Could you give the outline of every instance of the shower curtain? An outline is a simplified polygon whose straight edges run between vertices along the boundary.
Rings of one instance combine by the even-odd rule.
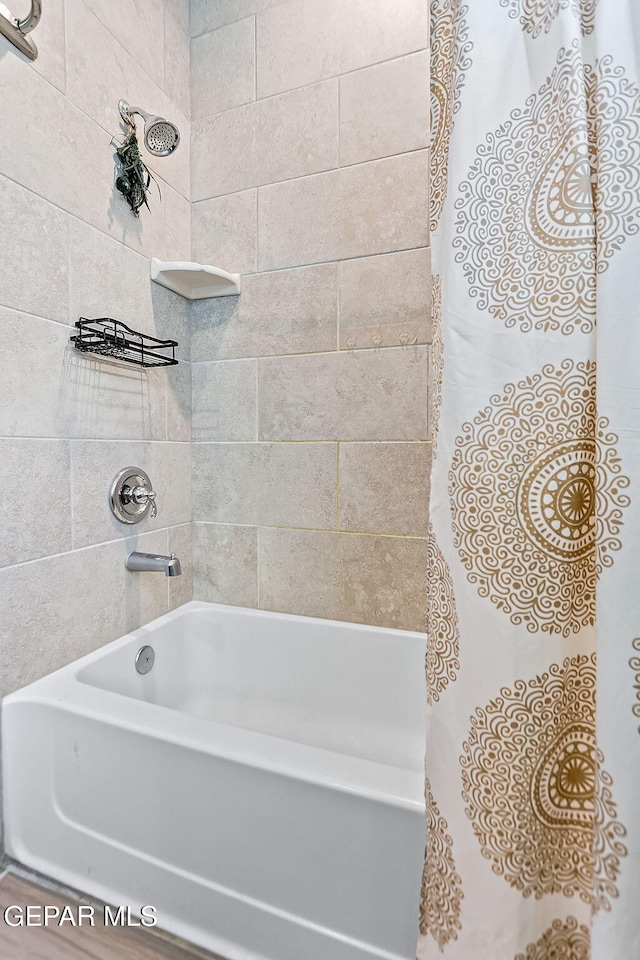
[[[427,672],[427,845],[423,880],[418,957],[429,960],[640,960],[640,3],[632,0],[432,0],[432,86],[431,219],[433,258],[433,461],[430,510]]]

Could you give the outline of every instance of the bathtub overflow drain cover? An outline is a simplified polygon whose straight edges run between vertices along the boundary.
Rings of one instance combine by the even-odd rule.
[[[154,665],[155,657],[155,653],[152,647],[148,645],[144,645],[138,652],[135,659],[135,665],[138,673],[144,675],[149,673]]]

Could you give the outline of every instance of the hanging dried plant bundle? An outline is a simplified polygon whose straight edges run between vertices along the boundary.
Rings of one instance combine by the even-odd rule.
[[[131,129],[120,146],[116,147],[117,163],[120,167],[116,181],[116,186],[128,203],[134,215],[139,217],[139,210],[143,205],[149,208],[147,197],[152,179],[155,183],[155,179],[142,159],[135,129]]]

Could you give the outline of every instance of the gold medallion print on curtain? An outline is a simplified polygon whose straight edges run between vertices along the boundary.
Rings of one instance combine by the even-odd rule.
[[[617,897],[616,881],[626,849],[620,838],[627,833],[618,820],[609,776],[602,768],[603,758],[595,743],[595,701],[596,679],[595,655],[570,658],[528,681],[519,680],[484,708],[477,707],[461,761],[464,801],[483,855],[491,861],[493,871],[526,896],[561,893],[568,897],[576,895],[596,908],[609,908],[611,899]]]
[[[456,202],[456,261],[461,263],[478,307],[489,310],[494,317],[525,332],[531,330],[588,332],[594,327],[596,312],[596,277],[626,237],[637,232],[640,215],[640,98],[638,89],[607,56],[593,68],[582,63],[580,47],[576,42],[559,53],[556,67],[541,88],[478,148],[476,158]],[[629,155],[620,165],[618,151],[623,142]]]
[[[561,11],[569,10],[574,17],[580,22],[582,33],[586,35],[593,33],[595,13],[598,0],[500,0],[501,6],[507,8],[510,16],[514,19],[518,18],[524,30],[534,38],[540,35],[543,31],[548,32]]]
[[[635,915],[640,878],[634,787],[640,758],[640,592],[634,588],[640,539],[640,504],[635,502],[640,464],[639,353],[640,349],[640,2],[633,0],[432,0],[433,131],[431,236],[433,284],[431,382],[432,459],[428,545],[426,762],[428,819],[435,840],[426,850],[418,960],[632,960],[640,935],[640,914]],[[455,936],[446,922],[453,872],[459,878]]]
[[[432,408],[431,415],[432,453],[433,460],[437,457],[438,426],[442,401],[442,383],[444,371],[444,347],[442,335],[442,278],[435,274],[432,278],[432,307],[431,311],[432,327],[432,337],[430,357],[431,397]]]
[[[590,960],[590,930],[586,925],[578,923],[575,917],[570,916],[564,921],[559,919],[554,921],[550,928],[543,934],[537,942],[528,945],[525,952],[517,955],[514,960]]]
[[[449,834],[447,821],[441,814],[432,794],[430,782],[427,777],[425,790],[427,819],[427,844],[422,882],[420,914],[420,933],[431,935],[441,950],[451,939],[456,939],[461,926],[460,919],[461,903],[463,896],[460,877],[457,872],[453,852],[453,841]]]
[[[635,701],[632,707],[632,712],[635,717],[640,718],[640,656],[634,656],[629,660],[629,664],[635,674],[634,679]],[[634,639],[632,643],[634,650],[640,652],[640,637]]]
[[[567,636],[595,623],[596,581],[603,568],[610,566],[620,545],[618,536],[629,497],[623,492],[630,482],[622,472],[615,446],[617,438],[596,415],[596,364],[567,359],[558,366],[547,364],[542,371],[519,382],[507,384],[458,436],[448,481],[455,543],[470,583],[475,584],[481,597],[487,597],[517,625],[524,624],[528,630]]]
[[[427,544],[427,557],[429,570],[427,608],[426,678],[428,704],[437,701],[449,682],[454,681],[459,667],[459,626],[452,580],[449,568],[438,546],[432,525],[429,525]]]
[[[469,42],[465,18],[468,8],[459,0],[431,0],[431,70],[430,93],[431,110],[430,125],[431,136],[430,149],[430,231],[435,231],[443,207],[447,189],[447,170],[451,136],[454,124],[454,117],[460,106],[460,96],[465,80],[465,73],[471,65],[469,54],[473,45]]]

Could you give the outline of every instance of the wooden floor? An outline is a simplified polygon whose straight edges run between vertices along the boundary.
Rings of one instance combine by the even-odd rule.
[[[195,947],[151,931],[147,928],[104,926],[102,906],[84,897],[63,897],[10,871],[0,878],[0,960],[223,960]],[[62,925],[11,927],[5,923],[4,914],[7,906],[56,906],[61,910],[68,905],[76,918],[78,904],[95,904],[95,926],[73,926],[68,922]],[[14,910],[8,916],[16,915]]]

